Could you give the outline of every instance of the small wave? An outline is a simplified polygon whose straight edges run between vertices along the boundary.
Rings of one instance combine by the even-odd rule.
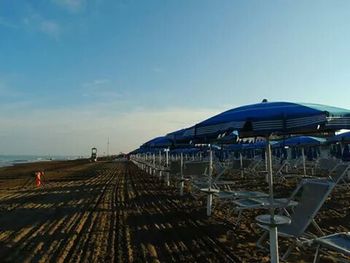
[[[16,163],[22,163],[27,162],[30,160],[22,159],[24,160],[20,159],[18,160],[14,160],[11,162]]]

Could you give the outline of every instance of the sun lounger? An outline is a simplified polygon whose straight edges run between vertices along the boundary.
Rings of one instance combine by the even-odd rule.
[[[275,170],[274,172],[274,176],[275,176],[277,180],[284,181],[291,178],[299,178],[303,176],[301,175],[296,173],[292,173],[288,172],[290,169],[291,165],[288,160],[284,160]]]
[[[338,233],[321,237],[311,240],[311,245],[316,246],[316,250],[313,262],[315,263],[319,262],[320,251],[325,252],[329,250],[340,253],[347,257],[349,257],[345,262],[350,262],[350,236],[350,232],[344,232],[342,233]],[[344,258],[339,258],[340,261]]]
[[[290,213],[285,209],[282,210],[291,218],[291,224],[287,225],[278,226],[278,236],[289,238],[293,241],[283,256],[283,259],[287,258],[291,251],[300,243],[302,238],[307,235],[306,229],[312,224],[315,226],[319,234],[323,235],[323,233],[314,220],[315,217],[335,186],[333,181],[326,179],[303,179],[298,186],[289,199],[290,200],[294,200],[298,202],[296,206],[292,208],[292,212]],[[263,236],[258,240],[257,244],[260,248],[262,243],[266,238],[269,232],[265,232]],[[264,229],[268,230],[266,226],[262,225],[258,225]]]
[[[190,161],[184,163],[184,171],[183,169],[184,176],[192,177],[195,178],[199,178],[205,176],[208,168],[209,166],[209,162],[207,161]]]
[[[328,158],[321,158],[316,161],[316,171],[328,174],[330,172],[338,165],[340,161],[338,159]]]
[[[244,168],[244,173],[248,173],[249,174],[254,175],[259,172],[259,168],[261,168],[264,163],[263,161],[265,160],[262,159],[257,159],[259,160],[254,160],[250,163],[248,167]]]
[[[348,172],[350,169],[350,164],[348,163],[339,163],[330,171],[329,175],[329,179],[335,182],[336,185],[339,186],[341,182],[343,185],[350,189],[350,187],[348,183],[345,179],[346,175],[347,177]]]
[[[250,191],[232,191],[228,190],[230,191],[220,191],[220,192],[216,194],[216,197],[221,200],[225,200],[232,201],[239,199],[259,198],[264,198],[268,197],[268,194],[262,192]]]

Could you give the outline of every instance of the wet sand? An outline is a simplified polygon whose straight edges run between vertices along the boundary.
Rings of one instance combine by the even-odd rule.
[[[268,252],[256,248],[255,242],[262,232],[255,223],[254,218],[263,211],[246,212],[242,221],[236,228],[234,223],[236,215],[227,213],[227,208],[216,209],[212,218],[205,217],[205,198],[195,199],[189,194],[180,197],[175,186],[168,187],[157,177],[153,177],[140,170],[130,162],[108,162],[90,163],[84,159],[79,161],[49,162],[22,165],[0,169],[0,259],[5,262],[194,262],[268,262]],[[327,233],[350,230],[350,191],[336,189],[321,210],[316,220]],[[267,186],[262,178],[247,177],[243,179],[231,174],[229,178],[236,181],[236,188],[266,190]],[[314,251],[308,248],[293,253],[287,262],[310,262]],[[293,181],[276,184],[276,196],[286,196],[296,187]],[[43,188],[35,188],[34,171],[45,169],[45,180]],[[333,262],[332,257],[323,256],[320,262]],[[286,244],[281,239],[281,249],[285,249]]]

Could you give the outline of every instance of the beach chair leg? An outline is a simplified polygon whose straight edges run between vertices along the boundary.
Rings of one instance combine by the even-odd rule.
[[[170,186],[170,179],[169,172],[167,172],[166,175],[166,185],[169,186]]]
[[[325,235],[325,234],[315,220],[314,219],[310,222],[312,222],[312,224],[320,235],[323,235],[321,236]]]
[[[345,185],[348,189],[350,189],[350,185],[349,184],[343,177],[342,180]]]
[[[319,254],[320,245],[318,245],[316,249],[315,255],[314,256],[313,263],[315,263],[319,262],[319,258],[320,252]]]
[[[282,260],[286,260],[292,251],[294,250],[296,246],[296,242],[293,242],[288,248],[286,252],[283,254],[282,259]]]
[[[181,181],[180,184],[180,196],[183,196],[184,192],[184,181]]]
[[[207,199],[207,216],[211,216],[212,210],[212,206],[213,196],[212,194],[208,194]]]
[[[269,233],[268,233],[266,230],[258,240],[256,244],[258,248],[265,250],[266,250],[266,247],[264,247],[263,243],[267,238]]]

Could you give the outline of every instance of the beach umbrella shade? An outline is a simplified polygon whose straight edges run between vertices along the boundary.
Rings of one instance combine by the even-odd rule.
[[[273,184],[271,154],[271,148],[270,143],[271,135],[283,135],[304,133],[327,132],[333,132],[340,129],[350,129],[350,111],[345,109],[324,105],[314,104],[283,102],[264,102],[256,104],[248,105],[232,109],[212,117],[197,124],[187,132],[197,138],[212,136],[231,131],[237,131],[240,137],[264,136],[267,140],[267,144],[268,168],[269,188],[271,203],[273,203]],[[274,209],[270,209],[271,216],[270,237],[270,253],[272,262],[278,262],[277,228],[275,224]]]
[[[215,141],[215,143],[220,145],[227,144],[232,144],[236,142],[238,137],[238,134],[235,132],[229,132],[221,135],[221,136],[219,135]]]
[[[188,128],[182,129],[166,134],[166,137],[170,139],[175,143],[173,144],[186,144],[190,142],[195,139],[193,135],[192,134],[192,127]]]
[[[346,132],[344,133],[343,133],[333,136],[327,139],[329,140],[326,140],[330,143],[342,142],[346,143],[350,143],[350,132]]]
[[[167,148],[173,146],[173,141],[169,138],[165,136],[159,136],[161,137],[157,137],[147,142],[142,145],[143,147],[156,148]]]
[[[324,138],[315,137],[311,136],[294,136],[277,142],[272,146],[275,147],[282,147],[287,146],[292,147],[311,146],[317,146],[322,144],[326,142],[327,140]]]

